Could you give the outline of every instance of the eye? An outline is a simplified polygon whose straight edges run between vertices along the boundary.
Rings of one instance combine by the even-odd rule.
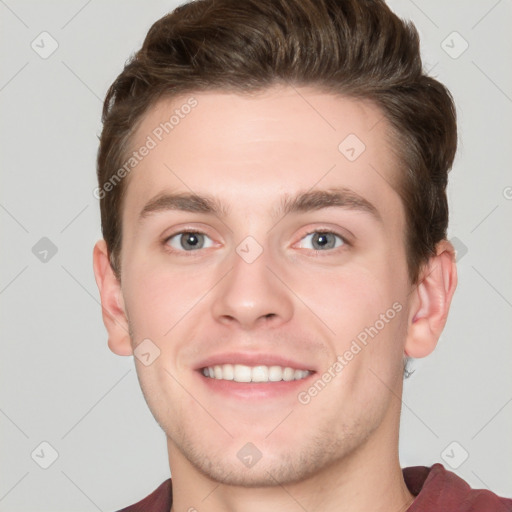
[[[213,242],[206,234],[199,232],[187,231],[183,231],[170,236],[165,240],[165,244],[168,245],[174,249],[180,251],[184,250],[190,252],[199,249],[213,247]]]
[[[301,240],[300,248],[310,248],[317,251],[325,249],[334,249],[343,245],[347,244],[346,240],[340,235],[336,233],[328,231],[315,231],[308,234],[304,237]],[[304,247],[304,243],[310,243],[313,247]]]

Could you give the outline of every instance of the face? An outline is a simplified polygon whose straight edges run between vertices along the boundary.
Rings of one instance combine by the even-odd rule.
[[[129,323],[133,349],[145,340],[150,365],[135,358],[139,380],[148,405],[167,436],[172,472],[174,459],[220,482],[256,486],[298,481],[319,472],[398,430],[398,410],[391,390],[401,391],[409,293],[404,239],[405,221],[403,206],[395,189],[398,162],[388,142],[388,125],[378,108],[369,103],[331,95],[309,88],[274,88],[252,97],[213,92],[194,94],[159,103],[146,115],[133,140],[133,147],[152,146],[128,177],[122,221],[121,286],[123,306]],[[161,126],[178,109],[178,113],[168,134]]]

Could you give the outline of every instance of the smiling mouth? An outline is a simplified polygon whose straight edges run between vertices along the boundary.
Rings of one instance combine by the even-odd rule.
[[[218,380],[233,381],[241,383],[260,383],[301,380],[306,378],[314,372],[307,370],[303,370],[280,366],[267,366],[263,365],[253,366],[248,366],[240,364],[225,364],[221,365],[216,365],[203,368],[200,371],[205,377]]]

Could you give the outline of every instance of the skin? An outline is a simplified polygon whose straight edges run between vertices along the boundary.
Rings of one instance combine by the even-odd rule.
[[[413,499],[404,482],[398,458],[398,438],[404,355],[423,358],[434,349],[445,324],[457,280],[453,246],[443,240],[414,287],[408,280],[404,239],[405,215],[394,184],[399,177],[397,157],[388,139],[389,127],[380,110],[373,103],[331,95],[312,88],[274,87],[252,97],[216,92],[192,94],[199,104],[135,168],[126,179],[127,188],[122,217],[121,283],[113,276],[103,239],[94,247],[94,270],[101,297],[109,347],[116,354],[129,356],[142,340],[149,338],[161,353],[148,367],[134,357],[138,377],[149,408],[166,434],[174,494],[173,511],[196,509],[200,511],[293,511],[298,510],[405,511]],[[194,368],[209,355],[227,352],[278,354],[305,363],[322,375],[365,328],[372,325],[397,302],[402,308],[307,405],[298,401],[296,392],[246,400],[211,391]],[[381,221],[364,211],[335,207],[275,217],[271,215],[284,194],[347,187],[375,205]],[[216,196],[229,210],[228,216],[170,210],[154,212],[139,220],[140,211],[151,199],[164,192],[191,192]],[[160,102],[146,114],[135,136],[132,147],[140,147],[153,130],[192,95]],[[180,235],[165,243],[165,238],[188,229],[206,233],[206,247],[187,251],[180,246]],[[351,132],[365,142],[366,150],[352,163],[337,148]],[[345,245],[338,237],[335,248],[319,248],[307,234],[323,228],[347,238]],[[235,249],[250,234],[264,250],[256,260],[248,264]],[[261,459],[251,467],[244,466],[236,453],[250,441],[261,452]]]

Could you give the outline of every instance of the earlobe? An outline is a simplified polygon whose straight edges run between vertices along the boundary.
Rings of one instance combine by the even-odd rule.
[[[94,246],[93,255],[93,266],[96,282],[99,290],[101,301],[103,321],[108,333],[108,347],[117,355],[127,356],[133,354],[129,332],[129,327],[122,295],[121,286],[110,264],[106,242],[100,239]]]
[[[445,326],[452,298],[457,285],[457,274],[454,248],[449,241],[443,240],[436,246],[436,255],[431,258],[423,270],[422,274],[413,294],[408,322],[408,333],[404,349],[406,355],[415,358],[425,357],[433,351]]]

